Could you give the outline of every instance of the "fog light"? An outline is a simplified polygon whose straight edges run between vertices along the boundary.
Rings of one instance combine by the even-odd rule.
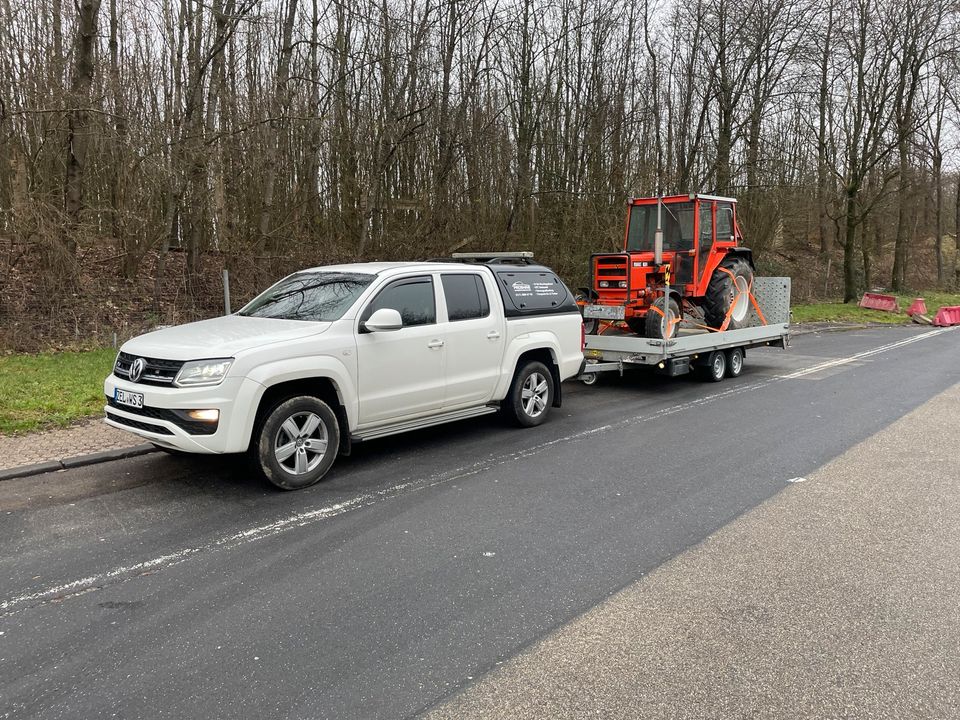
[[[217,422],[219,419],[219,409],[198,409],[196,410],[190,410],[186,413],[191,419],[206,422]]]
[[[662,362],[661,361],[658,365],[659,370],[660,369],[664,369],[665,368],[665,364]]]

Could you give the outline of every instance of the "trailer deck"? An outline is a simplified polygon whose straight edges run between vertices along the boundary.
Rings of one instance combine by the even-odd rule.
[[[613,327],[602,334],[586,336],[584,354],[587,362],[579,379],[589,384],[596,380],[597,373],[612,371],[622,372],[632,366],[653,366],[669,375],[679,375],[689,371],[692,365],[713,356],[718,351],[742,350],[760,346],[788,347],[789,341],[790,303],[790,277],[755,277],[752,293],[761,312],[752,307],[749,326],[738,330],[714,331],[681,328],[676,337],[668,340],[641,337]]]

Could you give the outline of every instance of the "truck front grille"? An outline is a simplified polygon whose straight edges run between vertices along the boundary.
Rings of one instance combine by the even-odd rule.
[[[182,361],[169,360],[143,357],[145,367],[139,379],[135,381],[130,378],[131,367],[134,361],[140,357],[126,353],[120,352],[117,358],[113,373],[118,377],[142,384],[160,386],[170,386],[185,362]]]

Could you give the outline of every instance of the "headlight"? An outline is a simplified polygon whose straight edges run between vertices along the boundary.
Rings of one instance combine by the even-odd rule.
[[[607,281],[600,281],[599,283],[599,287],[604,288],[610,287],[609,286],[609,282]]]
[[[174,380],[174,385],[181,387],[215,385],[221,383],[233,362],[233,358],[221,358],[188,362],[184,364]]]
[[[629,286],[628,285],[627,281],[619,281],[618,285],[619,287],[620,288],[625,289]]]

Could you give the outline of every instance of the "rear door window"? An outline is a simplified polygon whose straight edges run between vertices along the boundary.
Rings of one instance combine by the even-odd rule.
[[[441,280],[446,300],[449,321],[456,321],[479,318],[488,317],[490,307],[486,289],[481,276],[474,274],[442,274]]]
[[[567,297],[567,289],[560,279],[552,272],[536,271],[498,272],[498,278],[505,292],[505,296],[510,300],[517,310],[524,311],[548,310],[562,306]]]

